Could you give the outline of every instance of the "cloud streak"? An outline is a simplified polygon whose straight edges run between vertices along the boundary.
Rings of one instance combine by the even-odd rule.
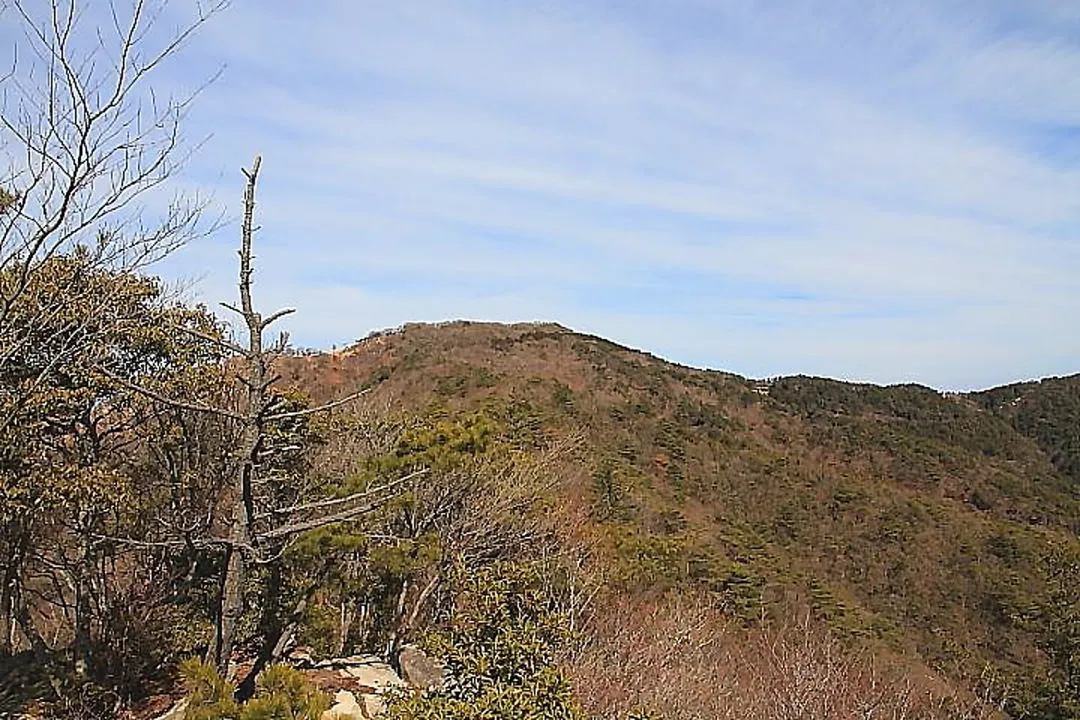
[[[806,372],[883,382],[920,381],[940,387],[964,388],[1080,369],[1080,339],[1068,324],[1080,301],[1080,17],[1073,2],[822,0],[631,0],[324,2],[318,9],[275,1],[235,0],[234,7],[198,39],[170,81],[184,87],[223,62],[228,69],[192,112],[190,134],[214,133],[184,178],[236,207],[240,167],[257,150],[267,159],[261,193],[260,288],[267,300],[301,307],[291,329],[300,344],[329,346],[405,321],[451,319],[554,320],[683,362],[760,375]],[[200,292],[210,300],[231,297],[233,236],[228,233],[178,254],[163,269],[172,275],[203,276]]]

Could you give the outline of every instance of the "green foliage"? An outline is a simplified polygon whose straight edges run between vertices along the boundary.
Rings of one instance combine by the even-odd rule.
[[[0,296],[15,296],[0,330],[0,354],[7,358],[0,374],[0,418],[15,418],[0,444],[0,459],[11,472],[31,471],[30,457],[41,459],[44,451],[53,455],[44,465],[54,465],[57,459],[84,467],[101,460],[103,435],[119,435],[118,418],[126,415],[130,426],[144,419],[148,403],[122,383],[134,383],[183,397],[192,383],[207,383],[207,370],[220,358],[214,345],[183,332],[188,329],[214,338],[221,332],[205,309],[166,303],[160,281],[154,278],[96,268],[86,249],[78,248],[72,255],[50,257],[25,280],[14,268],[0,274]]]
[[[1012,709],[1018,716],[1047,720],[1074,720],[1080,717],[1080,591],[1080,547],[1063,545],[1054,548],[1042,561],[1047,590],[1044,596],[1019,612],[1019,621],[1029,626],[1038,635],[1037,645],[1051,658],[1049,672],[1043,677],[1029,683],[1022,694],[1017,698]]]
[[[305,626],[300,630],[301,641],[327,653],[380,648],[414,634],[448,602],[446,575],[460,558],[473,565],[509,558],[534,550],[538,534],[527,535],[515,530],[534,516],[540,497],[535,488],[548,479],[534,469],[532,457],[516,445],[520,437],[512,436],[501,407],[493,406],[472,413],[437,409],[409,420],[388,451],[364,460],[361,471],[331,490],[334,495],[350,495],[426,468],[427,473],[400,485],[397,494],[363,518],[306,533],[285,553],[290,576],[301,577],[312,587],[317,601],[308,605]],[[334,606],[334,616],[327,612],[322,603]]]
[[[188,704],[183,720],[317,720],[330,705],[329,698],[310,683],[301,672],[283,665],[270,666],[259,676],[255,697],[243,704],[238,704],[234,698],[235,687],[220,677],[215,668],[195,658],[181,664],[181,672],[188,695]]]
[[[624,476],[625,470],[610,460],[604,460],[593,474],[594,514],[599,521],[623,521],[627,520],[631,510],[628,484]]]
[[[482,390],[496,385],[498,378],[486,368],[460,364],[455,364],[451,372],[436,377],[434,390],[437,395],[444,398],[465,398],[472,390]]]
[[[870,627],[864,619],[858,609],[839,597],[836,592],[820,580],[814,579],[810,583],[811,607],[815,615],[824,620],[831,630],[845,636],[865,636],[871,633]]]
[[[1075,428],[1072,394],[1080,382],[1068,378],[1025,389],[1018,405],[1014,395],[983,403],[979,395],[947,395],[916,385],[882,387],[803,377],[779,379],[763,388],[731,375],[678,368],[618,346],[567,332],[544,333],[542,338],[521,327],[473,326],[471,338],[434,332],[396,338],[399,358],[421,343],[441,362],[488,366],[503,379],[492,394],[515,404],[514,422],[539,436],[556,428],[584,434],[583,464],[594,472],[577,478],[570,503],[584,499],[610,542],[596,565],[625,592],[647,592],[655,587],[709,589],[714,600],[735,617],[780,616],[794,609],[813,609],[818,620],[844,635],[919,656],[945,672],[974,680],[989,662],[999,673],[1035,676],[1045,669],[1035,647],[1036,630],[1011,621],[1008,607],[1041,598],[1040,542],[1076,531],[1080,508],[1074,482],[1060,475]],[[390,379],[405,393],[427,369],[417,366]],[[475,338],[497,337],[500,352],[475,359]],[[632,512],[618,513],[621,490],[632,486]],[[575,414],[538,411],[572,398]],[[551,392],[558,385],[582,389],[570,396]],[[406,401],[422,407],[428,396]],[[1034,401],[1035,392],[1055,397]],[[1024,423],[1009,413],[1024,411]]]
[[[235,687],[220,676],[212,666],[196,658],[192,658],[180,664],[180,671],[187,695],[188,703],[183,720],[234,720],[239,718],[239,705],[234,699]]]
[[[485,453],[495,438],[497,427],[490,417],[480,411],[459,418],[441,417],[432,418],[430,422],[421,422],[406,430],[399,439],[393,454],[378,460],[378,469],[383,472],[392,472],[423,467],[436,472],[445,472],[460,469],[465,462]]]
[[[153,512],[187,491],[185,481],[152,459],[167,454],[166,426],[175,418],[130,386],[137,385],[184,399],[214,389],[220,377],[217,321],[203,308],[173,303],[157,278],[104,268],[96,250],[78,247],[39,262],[26,276],[10,265],[0,275],[0,294],[10,299],[0,333],[0,479],[0,622],[5,625],[0,646],[19,635],[6,626],[12,616],[25,612],[22,633],[39,652],[48,644],[23,603],[24,586],[45,575],[53,578],[33,591],[39,602],[65,611],[44,610],[39,614],[63,619],[47,629],[57,645],[71,644],[79,671],[126,699],[137,695],[172,662],[179,638],[177,615],[198,617],[198,611],[176,612],[198,581],[191,576],[180,590],[164,552],[145,552],[134,562],[132,548],[142,541],[153,548]],[[199,453],[193,442],[184,449],[188,458]],[[104,540],[115,537],[136,541],[125,545]]]
[[[553,381],[554,387],[551,396],[551,400],[554,407],[557,411],[564,412],[573,415],[575,411],[574,394],[570,387],[559,381]]]
[[[544,422],[540,412],[527,400],[520,398],[512,398],[498,409],[499,416],[507,441],[516,449],[525,451],[539,449],[545,444]]]
[[[449,375],[437,378],[435,388],[436,394],[446,397],[455,397],[464,396],[468,388],[468,377],[460,375]]]
[[[479,720],[489,718],[507,720],[577,720],[583,716],[572,696],[570,684],[555,665],[557,653],[569,638],[568,621],[545,587],[540,570],[531,565],[501,563],[470,573],[459,573],[454,579],[455,605],[447,627],[430,635],[426,641],[430,651],[445,660],[450,680],[447,689],[422,695],[402,695],[390,704],[386,720]]]
[[[727,614],[745,623],[751,623],[760,619],[764,607],[763,596],[765,581],[751,563],[724,560],[699,552],[692,560],[691,571],[698,583],[713,593],[720,608]]]
[[[619,582],[627,588],[635,590],[661,590],[673,588],[688,579],[691,554],[686,539],[676,536],[651,535],[627,528],[613,532]]]
[[[568,687],[552,663],[561,625],[555,604],[511,565],[446,579],[463,538],[482,536],[487,544],[469,558],[474,565],[511,554],[501,535],[487,534],[503,517],[480,514],[458,521],[496,495],[514,463],[538,458],[555,434],[581,434],[580,467],[596,469],[593,475],[569,472],[569,497],[549,492],[551,504],[592,503],[592,520],[566,532],[611,540],[590,562],[623,592],[704,589],[729,615],[749,621],[805,602],[822,622],[845,635],[883,637],[882,627],[896,632],[895,649],[915,653],[956,675],[977,674],[989,661],[1019,677],[1028,689],[1016,707],[1034,717],[1066,717],[1075,692],[1077,611],[1060,565],[1044,564],[1046,540],[1072,537],[1080,514],[1075,488],[1077,380],[1069,379],[954,398],[917,386],[883,388],[807,378],[784,378],[760,394],[736,377],[667,367],[656,360],[559,330],[529,333],[502,329],[481,361],[433,333],[387,337],[394,371],[380,364],[378,376],[401,403],[401,435],[371,458],[348,457],[346,474],[319,470],[283,448],[320,439],[305,418],[270,428],[266,443],[279,451],[264,491],[283,501],[302,490],[314,499],[349,496],[424,467],[429,473],[365,516],[306,533],[285,550],[278,579],[263,569],[251,571],[248,620],[264,609],[282,620],[308,596],[299,639],[325,653],[381,645],[406,616],[419,618],[409,634],[456,602],[449,624],[429,641],[463,680],[451,691],[395,703],[400,718],[573,716]],[[18,570],[67,581],[81,567],[108,567],[121,553],[99,535],[155,541],[153,506],[178,508],[178,526],[214,515],[188,499],[198,490],[212,499],[218,477],[197,462],[229,456],[219,427],[185,416],[155,419],[155,435],[143,435],[152,405],[99,371],[102,362],[116,375],[189,399],[217,380],[214,350],[174,329],[178,324],[213,335],[219,331],[201,309],[167,306],[154,279],[84,273],[76,260],[65,258],[27,295],[34,302],[56,302],[62,288],[77,288],[77,297],[116,294],[115,311],[90,322],[82,355],[64,354],[47,381],[15,400],[84,317],[67,305],[54,324],[34,336],[35,351],[10,365],[0,399],[25,419],[0,439],[0,547],[8,557],[45,559],[53,565]],[[190,628],[160,656],[153,649],[154,633],[125,633],[112,667],[140,673],[201,641],[214,561],[147,549],[147,577],[169,578],[167,613],[148,603],[157,624],[185,610]],[[117,461],[99,462],[80,423],[86,409],[133,422]],[[257,698],[270,714],[299,711],[302,696],[282,686]],[[207,705],[229,713],[230,692],[203,678]],[[143,607],[121,595],[109,612],[136,617]],[[306,406],[302,393],[285,393],[275,400],[284,411]],[[95,619],[94,633],[122,625],[110,615]],[[120,578],[137,577],[126,563],[136,552],[125,546]],[[30,333],[31,305],[13,314]],[[353,378],[372,374],[368,359],[360,358]],[[334,366],[346,379],[349,356],[334,357]],[[264,631],[250,621],[247,635]],[[70,608],[69,596],[52,604]]]
[[[240,720],[319,720],[321,715],[330,705],[329,698],[322,692],[313,687],[310,683],[299,671],[283,665],[269,666],[259,677],[256,696],[244,705]]]
[[[1037,382],[1013,384],[976,394],[974,398],[984,407],[1004,418],[1020,433],[1034,440],[1047,455],[1058,471],[1080,483],[1080,375],[1062,378],[1049,378]]]

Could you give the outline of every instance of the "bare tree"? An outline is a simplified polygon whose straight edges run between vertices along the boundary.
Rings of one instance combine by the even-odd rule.
[[[603,611],[592,612],[583,642],[563,661],[589,716],[609,720],[626,717],[632,710],[656,709],[672,720],[756,718],[783,720],[895,720],[960,718],[982,720],[1000,716],[988,702],[970,697],[941,678],[919,677],[907,663],[842,640],[806,617],[788,619],[783,625],[746,628],[725,617],[709,596],[685,594],[633,599],[612,595],[604,598]]]
[[[25,405],[52,381],[61,367],[81,364],[117,327],[107,322],[112,308],[124,301],[125,283],[86,283],[86,278],[99,272],[134,273],[217,224],[202,198],[169,193],[167,185],[194,148],[184,142],[179,128],[198,89],[180,97],[154,90],[155,79],[199,28],[225,7],[227,0],[180,4],[186,17],[170,28],[169,0],[105,0],[91,4],[68,0],[0,0],[0,35],[10,42],[11,56],[0,61],[0,84],[0,469],[5,470],[4,484],[22,472],[17,427],[26,421]],[[31,549],[27,532],[10,533],[10,523],[3,530],[13,542],[2,544],[0,603],[1,646],[13,647],[16,627],[21,625],[35,649],[42,648],[24,602],[20,576]],[[11,502],[7,519],[25,530],[28,525]],[[57,272],[71,259],[80,272]],[[35,507],[33,498],[25,498],[24,509]]]
[[[282,332],[275,342],[267,342],[264,335],[271,324],[295,311],[287,308],[265,316],[256,309],[252,296],[255,193],[262,159],[257,155],[245,175],[238,285],[240,305],[222,304],[240,317],[247,340],[243,343],[188,328],[179,328],[216,344],[229,358],[226,366],[233,371],[241,393],[220,393],[206,400],[182,400],[130,382],[128,387],[169,408],[205,413],[230,422],[237,441],[231,455],[230,479],[200,537],[193,537],[190,528],[173,527],[176,537],[158,544],[224,553],[213,637],[206,659],[226,674],[235,643],[238,623],[245,608],[245,590],[253,568],[268,568],[272,576],[290,539],[309,530],[356,518],[383,506],[404,485],[424,472],[420,470],[348,495],[327,497],[323,488],[315,487],[302,472],[290,472],[290,459],[303,450],[304,439],[293,424],[355,400],[366,392],[365,388],[329,403],[313,407],[294,406],[275,386],[280,378],[273,370],[274,361],[287,351],[288,336]],[[303,607],[283,610],[270,603],[270,611],[289,616],[272,618],[254,669],[240,687],[241,694],[252,687],[256,673],[282,653],[293,622]],[[236,399],[227,405],[215,404],[222,395]],[[112,377],[123,386],[126,381]]]
[[[227,0],[197,0],[179,5],[190,13],[187,21],[174,28],[168,0],[104,0],[92,4],[69,0],[0,0],[0,20],[17,38],[9,71],[0,75],[0,432],[17,427],[26,401],[56,377],[57,367],[78,362],[103,331],[95,321],[114,299],[107,293],[77,294],[75,280],[68,286],[49,286],[57,261],[74,256],[79,267],[134,274],[215,225],[202,198],[168,193],[168,183],[192,152],[179,131],[197,90],[179,97],[156,92],[151,82],[200,27],[226,6]],[[231,357],[223,367],[236,373],[240,392],[208,388],[197,400],[125,376],[102,362],[89,368],[130,392],[136,392],[170,410],[206,414],[229,425],[229,435],[239,438],[229,454],[229,481],[219,493],[204,524],[195,528],[172,525],[153,538],[101,537],[97,540],[137,548],[222,554],[220,592],[209,656],[220,669],[227,669],[252,567],[273,567],[291,538],[307,530],[356,517],[382,504],[399,483],[392,482],[344,497],[311,496],[304,482],[283,483],[280,465],[299,449],[278,441],[283,427],[353,399],[358,393],[320,408],[296,407],[274,388],[273,359],[286,348],[284,335],[275,344],[263,342],[266,329],[291,309],[262,317],[251,298],[254,201],[259,159],[246,173],[240,264],[238,312],[247,336],[244,345],[211,331],[179,326],[175,331],[196,334]],[[0,445],[0,466],[18,455],[5,434]],[[35,289],[45,286],[52,301],[39,304]],[[5,558],[5,576],[18,577],[20,570]],[[270,657],[283,645],[279,636],[271,642]],[[55,337],[42,338],[43,328],[57,328]]]
[[[156,92],[150,83],[200,27],[226,6],[228,0],[208,0],[191,4],[192,15],[179,27],[165,28],[169,0],[108,0],[94,4],[67,0],[14,0],[0,6],[0,20],[16,38],[10,69],[0,77],[0,276],[0,372],[7,400],[0,412],[0,430],[16,419],[20,406],[17,387],[30,392],[34,380],[42,380],[64,357],[77,353],[87,333],[65,332],[66,345],[42,367],[29,366],[21,360],[31,353],[32,328],[54,322],[72,306],[79,306],[79,317],[88,318],[111,302],[111,297],[78,297],[57,293],[68,300],[61,306],[41,306],[29,324],[9,322],[13,310],[32,286],[35,274],[54,257],[81,251],[89,266],[130,271],[144,267],[214,226],[204,199],[177,193],[168,198],[166,185],[193,150],[183,140],[180,126],[198,90],[179,97]]]
[[[240,306],[225,306],[239,315],[246,329],[247,346],[232,345],[228,348],[242,358],[243,369],[237,377],[247,393],[240,411],[218,411],[233,415],[241,427],[232,487],[222,515],[230,526],[224,544],[225,566],[213,642],[209,652],[220,670],[226,671],[234,641],[237,624],[244,607],[244,588],[248,562],[267,562],[280,555],[280,547],[272,547],[269,560],[260,550],[306,530],[355,517],[371,509],[364,501],[382,497],[381,492],[363,493],[348,497],[308,503],[295,502],[283,507],[267,507],[265,486],[269,480],[262,472],[275,452],[289,451],[268,446],[268,431],[271,425],[321,412],[351,401],[364,392],[357,392],[338,401],[316,407],[282,411],[281,398],[271,390],[279,378],[272,370],[272,360],[286,349],[287,336],[283,334],[269,347],[264,340],[264,333],[271,323],[295,311],[289,307],[265,317],[255,309],[252,298],[252,244],[254,232],[255,192],[262,158],[256,156],[250,169],[244,171],[247,181],[244,189],[239,278]],[[279,644],[276,637],[270,644]]]

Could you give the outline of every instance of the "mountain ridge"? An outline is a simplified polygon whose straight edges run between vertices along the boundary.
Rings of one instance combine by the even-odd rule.
[[[511,433],[572,432],[584,437],[584,449],[565,471],[570,479],[565,497],[587,504],[597,532],[605,538],[611,573],[632,592],[691,587],[713,593],[727,613],[747,619],[785,607],[804,607],[840,634],[867,639],[918,657],[935,669],[972,682],[989,665],[1008,675],[1040,674],[1048,666],[1038,638],[1020,620],[1025,608],[1040,601],[1044,579],[1039,570],[1053,546],[1076,548],[1080,524],[1080,490],[1074,417],[1080,417],[1080,374],[970,393],[950,393],[911,383],[884,386],[796,375],[762,380],[681,365],[552,323],[499,324],[458,321],[436,325],[415,323],[372,334],[338,353],[282,359],[281,375],[321,402],[371,384],[373,402],[412,413],[491,412]]]
[[[440,321],[413,321],[394,326],[372,330],[365,336],[345,345],[327,350],[315,348],[305,348],[295,352],[306,355],[349,355],[365,342],[375,338],[399,335],[409,329],[429,328],[434,329],[459,327],[488,328],[547,328],[583,338],[592,338],[617,347],[625,351],[639,354],[679,368],[732,375],[752,382],[766,383],[785,378],[803,377],[843,383],[851,385],[887,388],[911,386],[929,389],[945,396],[965,396],[978,395],[1008,388],[1036,385],[1040,383],[1080,379],[1080,370],[1074,373],[1053,374],[1013,380],[995,385],[958,390],[915,381],[883,382],[828,375],[818,375],[801,372],[775,375],[743,375],[737,372],[717,367],[703,366],[682,362],[656,353],[644,347],[640,347],[609,339],[601,335],[585,331],[580,331],[556,321],[544,320],[504,322],[500,321],[457,319]]]

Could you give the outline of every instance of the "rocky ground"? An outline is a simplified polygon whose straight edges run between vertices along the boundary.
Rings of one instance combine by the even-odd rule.
[[[331,708],[323,713],[322,720],[369,720],[378,716],[385,708],[385,694],[398,689],[427,690],[441,687],[445,681],[444,671],[440,663],[413,646],[405,646],[397,656],[400,673],[382,658],[374,655],[358,655],[319,661],[315,661],[306,648],[297,648],[287,656],[286,662],[304,673],[314,685],[330,695],[333,699]],[[180,700],[163,713],[154,716],[152,720],[183,720],[186,709],[186,701]],[[234,670],[236,676],[242,675],[246,667],[239,663]]]

